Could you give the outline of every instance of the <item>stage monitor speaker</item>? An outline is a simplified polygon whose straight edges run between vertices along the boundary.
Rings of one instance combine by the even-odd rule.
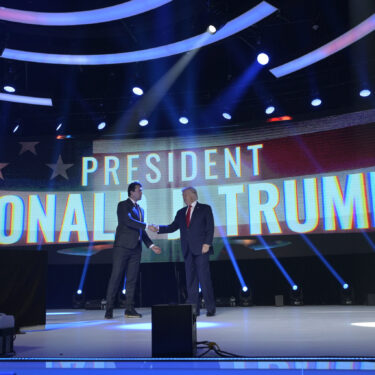
[[[13,348],[13,342],[15,333],[14,322],[14,317],[12,316],[0,313],[0,357],[7,357],[15,355]]]
[[[282,295],[276,295],[275,298],[275,304],[277,307],[284,306],[284,296]]]
[[[0,249],[0,311],[6,314],[14,316],[16,330],[25,326],[44,325],[46,322],[46,300],[48,252],[45,250],[15,250],[9,249]]]
[[[375,294],[371,293],[369,294],[367,294],[367,305],[374,306],[375,304]]]
[[[196,328],[196,317],[193,305],[187,304],[174,305],[152,305],[152,357],[166,358],[167,357],[194,357],[196,354],[196,339],[197,335]]]

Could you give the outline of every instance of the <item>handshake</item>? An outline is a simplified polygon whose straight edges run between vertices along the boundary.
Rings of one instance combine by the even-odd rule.
[[[156,234],[159,230],[159,226],[155,224],[151,224],[149,225],[148,226],[148,230],[149,228],[152,232],[156,232]]]

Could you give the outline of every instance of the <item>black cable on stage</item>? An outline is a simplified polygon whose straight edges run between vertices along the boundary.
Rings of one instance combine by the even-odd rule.
[[[208,349],[204,352],[202,353],[197,357],[202,357],[211,351],[214,351],[218,356],[228,358],[241,358],[242,356],[232,353],[221,350],[218,344],[214,342],[208,341],[199,341],[201,342],[197,342],[197,349]],[[204,346],[199,346],[199,345],[203,345]]]

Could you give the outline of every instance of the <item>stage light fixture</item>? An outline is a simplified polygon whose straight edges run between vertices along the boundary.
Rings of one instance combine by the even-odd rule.
[[[346,283],[345,283],[342,285],[343,289],[348,289],[349,287],[350,286]]]
[[[224,27],[208,38],[206,33],[201,34],[173,43],[152,48],[141,50],[110,54],[82,55],[74,55],[54,54],[17,50],[5,48],[1,56],[2,58],[24,61],[54,64],[73,65],[101,65],[127,63],[146,61],[179,54],[220,41],[248,28],[258,22],[277,11],[275,7],[264,1],[253,7],[253,8],[228,22]]]
[[[56,128],[56,131],[59,131],[61,128],[63,124],[62,123],[61,121],[60,124],[59,122]]]
[[[78,309],[80,309],[84,307],[85,303],[85,298],[84,294],[81,289],[78,289],[73,295],[73,308]]]
[[[269,56],[265,53],[262,52],[257,55],[257,60],[260,65],[267,65],[269,62]]]
[[[12,132],[15,133],[19,130],[20,126],[19,124],[16,124],[13,129]]]
[[[320,106],[322,104],[322,100],[320,98],[316,98],[311,101],[311,105],[315,107]]]
[[[344,284],[346,285],[346,288],[343,287],[340,292],[340,297],[342,306],[343,305],[352,305],[354,302],[354,292],[352,288],[350,288],[348,284]]]
[[[218,297],[215,299],[215,303],[216,307],[229,307],[230,305],[230,301],[228,297]]]
[[[245,307],[252,306],[252,297],[251,293],[248,289],[247,287],[246,287],[243,287],[240,293],[239,300],[239,306]],[[245,289],[245,288],[246,288],[246,292]]]
[[[67,134],[67,135],[60,134],[56,136],[56,139],[61,140],[69,139],[72,138],[72,135]]]
[[[139,126],[143,127],[148,125],[149,123],[149,122],[146,118],[142,118],[139,122]]]
[[[142,94],[144,93],[142,88],[137,86],[133,87],[132,91],[135,95],[140,96],[144,95]]]
[[[211,34],[215,34],[217,30],[215,26],[213,25],[209,25],[207,31]]]
[[[265,113],[268,115],[272,114],[275,110],[275,107],[273,106],[269,106],[265,109]]]
[[[371,91],[368,89],[364,89],[360,91],[359,95],[362,97],[367,97],[371,95]]]
[[[246,293],[248,291],[248,287],[247,286],[243,286],[242,289],[242,291]]]
[[[206,3],[207,8],[208,12],[208,23],[209,25],[207,30],[210,34],[214,34],[218,31],[221,30],[228,21],[228,13],[219,2],[215,1],[208,0]]]
[[[179,119],[179,122],[184,125],[189,123],[189,119],[185,116],[181,116]]]
[[[293,286],[289,293],[290,303],[291,305],[295,306],[299,306],[303,305],[303,293],[301,288],[300,287],[299,289],[297,285],[293,285]]]
[[[118,307],[122,308],[126,307],[126,290],[124,289],[119,292],[121,293],[118,293],[117,302],[118,300]]]
[[[14,87],[10,85],[5,85],[4,87],[4,91],[8,92],[9,93],[14,93],[16,91],[15,87]]]
[[[222,115],[223,118],[227,120],[231,120],[232,118],[231,114],[228,112],[223,112]]]
[[[98,127],[97,125],[98,130],[102,130],[106,127],[106,123],[105,121],[101,121],[98,125]]]

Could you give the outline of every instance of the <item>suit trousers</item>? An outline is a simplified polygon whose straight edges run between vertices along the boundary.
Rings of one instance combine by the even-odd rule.
[[[123,247],[113,247],[113,262],[111,276],[108,284],[106,302],[107,300],[107,309],[113,309],[117,293],[119,289],[119,286],[124,276],[124,271],[126,276],[126,309],[130,309],[134,308],[134,298],[136,285],[138,277],[141,258],[141,253],[142,249],[140,241],[134,249],[130,249]]]
[[[195,305],[197,314],[200,312],[199,289],[199,282],[205,300],[207,311],[215,312],[216,308],[210,272],[209,259],[209,253],[204,254],[194,255],[189,249],[184,257],[185,261],[186,280],[188,297],[186,302]]]

